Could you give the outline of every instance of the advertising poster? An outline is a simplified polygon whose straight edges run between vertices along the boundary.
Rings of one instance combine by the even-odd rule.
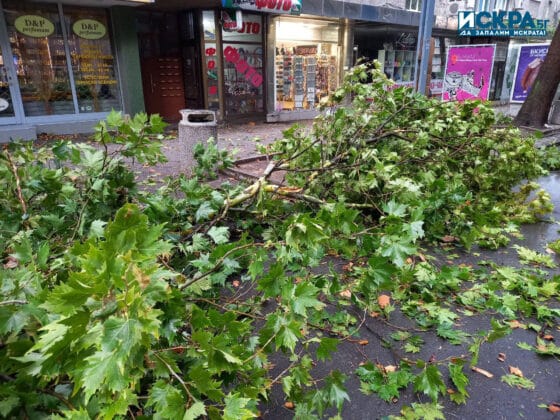
[[[495,49],[495,45],[480,45],[451,46],[448,51],[447,60],[443,84],[442,95],[442,100],[447,101],[462,101],[470,99],[478,99],[487,100],[489,95],[490,84],[492,73]]]
[[[515,74],[514,83],[512,88],[511,99],[512,102],[524,102],[526,99],[536,78],[548,52],[549,46],[548,44],[527,44],[519,46],[519,52]]]

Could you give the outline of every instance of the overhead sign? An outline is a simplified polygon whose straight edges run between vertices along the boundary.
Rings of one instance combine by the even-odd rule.
[[[239,9],[280,14],[286,14],[297,15],[301,14],[302,4],[302,0],[222,0],[222,7],[226,8]]]
[[[519,54],[515,73],[514,84],[512,89],[511,100],[513,102],[521,102],[525,101],[535,81],[541,67],[548,52],[549,48],[549,44],[528,44],[520,46]]]
[[[483,36],[526,37],[546,37],[548,20],[544,19],[534,19],[528,11],[523,13],[519,11],[507,11],[502,10],[493,12],[485,11],[478,12],[468,11],[458,11],[458,32],[459,36]]]
[[[442,100],[447,101],[462,101],[470,99],[478,99],[487,100],[489,96],[489,91],[494,59],[495,45],[473,45],[451,46],[448,51],[447,60],[442,89]]]
[[[54,33],[55,28],[53,23],[46,18],[38,15],[23,15],[16,18],[14,24],[17,31],[26,36],[38,38],[47,37]]]
[[[92,40],[102,39],[106,34],[106,28],[104,24],[96,20],[90,19],[80,19],[73,24],[72,29],[75,34],[81,38]]]

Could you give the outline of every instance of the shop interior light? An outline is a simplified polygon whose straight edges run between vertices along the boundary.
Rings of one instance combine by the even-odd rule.
[[[281,20],[276,20],[276,33],[278,39],[299,41],[303,40],[314,41],[312,40],[319,41],[324,40],[326,35],[332,33],[337,34],[338,28],[337,26],[327,25],[320,23],[295,21]]]

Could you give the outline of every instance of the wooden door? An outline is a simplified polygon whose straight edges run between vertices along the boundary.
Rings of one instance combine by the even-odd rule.
[[[172,123],[178,122],[181,117],[178,110],[186,108],[183,75],[181,58],[173,56],[163,57],[143,58],[141,64],[145,106],[147,114],[158,114],[166,121]]]

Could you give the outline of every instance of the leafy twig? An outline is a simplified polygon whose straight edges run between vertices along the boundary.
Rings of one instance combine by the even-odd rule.
[[[8,300],[6,301],[2,301],[0,302],[0,306],[15,305],[24,305],[28,303],[27,301],[23,300]]]

